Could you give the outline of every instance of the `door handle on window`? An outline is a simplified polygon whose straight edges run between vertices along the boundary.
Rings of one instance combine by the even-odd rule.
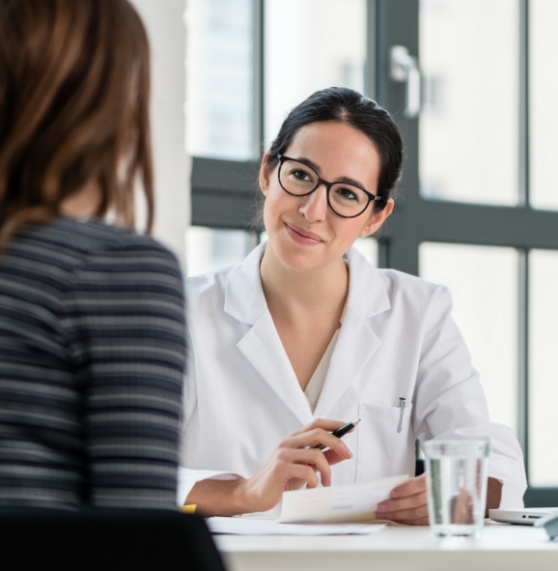
[[[406,83],[406,103],[404,115],[409,118],[414,118],[419,115],[421,108],[421,75],[417,58],[410,55],[408,49],[404,46],[397,45],[391,47],[390,54],[390,78],[394,81]]]

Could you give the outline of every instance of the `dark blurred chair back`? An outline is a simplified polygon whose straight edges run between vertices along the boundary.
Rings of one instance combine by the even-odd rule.
[[[162,510],[91,510],[76,512],[69,512],[50,510],[11,510],[1,509],[0,514],[0,570],[7,571],[29,569],[88,571],[112,570],[125,571],[140,571],[152,569],[158,571],[226,571],[203,518],[178,512]]]

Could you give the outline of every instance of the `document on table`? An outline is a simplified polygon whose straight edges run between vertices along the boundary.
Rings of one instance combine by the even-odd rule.
[[[215,534],[246,535],[289,535],[306,536],[329,535],[366,535],[376,533],[386,526],[381,524],[285,524],[272,520],[237,517],[213,517],[206,520],[211,532]]]
[[[282,506],[279,522],[286,523],[314,522],[319,523],[336,523],[374,521],[377,504],[389,498],[392,489],[409,479],[408,475],[404,475],[363,483],[292,491],[283,493]]]

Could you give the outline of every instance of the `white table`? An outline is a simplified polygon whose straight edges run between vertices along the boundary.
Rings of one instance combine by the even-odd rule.
[[[484,529],[479,539],[452,538],[438,539],[432,537],[428,528],[420,527],[389,527],[374,535],[366,536],[323,536],[319,537],[259,536],[215,536],[216,542],[230,571],[435,571],[558,571],[558,542],[550,542],[544,530],[529,527],[489,524]]]

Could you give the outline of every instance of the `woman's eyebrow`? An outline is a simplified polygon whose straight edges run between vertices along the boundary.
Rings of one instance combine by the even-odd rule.
[[[366,189],[363,184],[356,180],[349,177],[344,176],[337,178],[334,182],[344,183],[353,185],[362,189],[366,191]],[[304,157],[299,157],[294,159],[310,167],[314,170],[321,176],[321,170],[319,166],[311,160]]]
[[[321,170],[319,166],[311,160],[304,157],[298,157],[294,159],[304,164],[305,164],[310,167],[314,170],[319,174],[321,173]]]
[[[334,182],[344,183],[352,185],[362,189],[366,191],[366,189],[363,184],[356,180],[349,177],[348,177],[342,176],[344,177],[340,177]]]

